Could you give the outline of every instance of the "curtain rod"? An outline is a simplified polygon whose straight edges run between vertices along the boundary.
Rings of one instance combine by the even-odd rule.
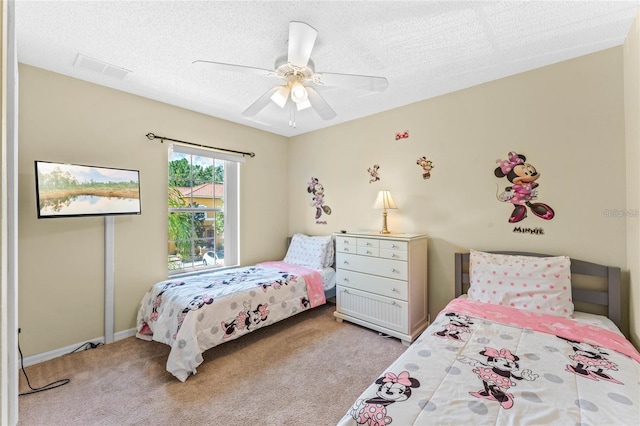
[[[247,152],[239,151],[223,148],[213,147],[199,144],[170,138],[153,134],[154,133],[148,133],[146,136],[149,140],[160,139],[162,144],[166,140],[197,147],[228,152],[239,154],[246,156],[255,157],[255,152]]]

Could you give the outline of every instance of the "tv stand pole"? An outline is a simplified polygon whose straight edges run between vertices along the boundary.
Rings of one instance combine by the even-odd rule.
[[[104,313],[105,317],[104,325],[105,329],[104,334],[104,343],[106,344],[114,342],[114,254],[114,216],[105,216],[104,220],[105,224],[105,233],[104,237],[105,245],[104,249],[105,263],[104,261],[105,297]]]

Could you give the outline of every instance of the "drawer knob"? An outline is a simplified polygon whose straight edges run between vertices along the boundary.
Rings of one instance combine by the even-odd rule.
[[[346,252],[350,251],[348,247],[343,250]]]
[[[393,301],[392,300],[391,305],[395,305],[394,306],[397,304],[395,303],[397,302]]]
[[[392,255],[393,259],[394,258],[398,257],[394,252]]]
[[[347,289],[343,289],[343,293],[348,293],[348,290]]]
[[[395,292],[399,291],[395,288],[390,289],[394,292]]]
[[[368,250],[367,249],[366,254],[371,254],[371,252],[372,251]]]
[[[398,247],[394,244],[392,244],[391,246],[392,248],[396,248]]]
[[[366,244],[367,246],[371,246],[371,243],[367,242]]]
[[[391,272],[395,273],[398,272],[395,268],[392,268]]]
[[[345,282],[349,282],[349,279],[345,277],[343,280]]]
[[[347,265],[345,264],[348,264],[348,261],[345,260],[344,259],[343,264]]]

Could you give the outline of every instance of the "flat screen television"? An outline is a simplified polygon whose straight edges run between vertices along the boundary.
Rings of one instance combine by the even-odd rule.
[[[35,161],[37,214],[39,218],[75,217],[82,216],[141,215],[140,187],[139,171],[104,167],[41,161]]]

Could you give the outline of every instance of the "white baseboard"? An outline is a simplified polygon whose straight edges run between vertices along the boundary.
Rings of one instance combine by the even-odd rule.
[[[23,358],[23,363],[25,367],[53,359],[70,353],[83,345],[89,343],[98,344],[106,342],[104,337],[99,337],[86,341],[50,351],[32,355]],[[114,334],[114,341],[116,341],[136,335],[136,328],[122,331]]]

